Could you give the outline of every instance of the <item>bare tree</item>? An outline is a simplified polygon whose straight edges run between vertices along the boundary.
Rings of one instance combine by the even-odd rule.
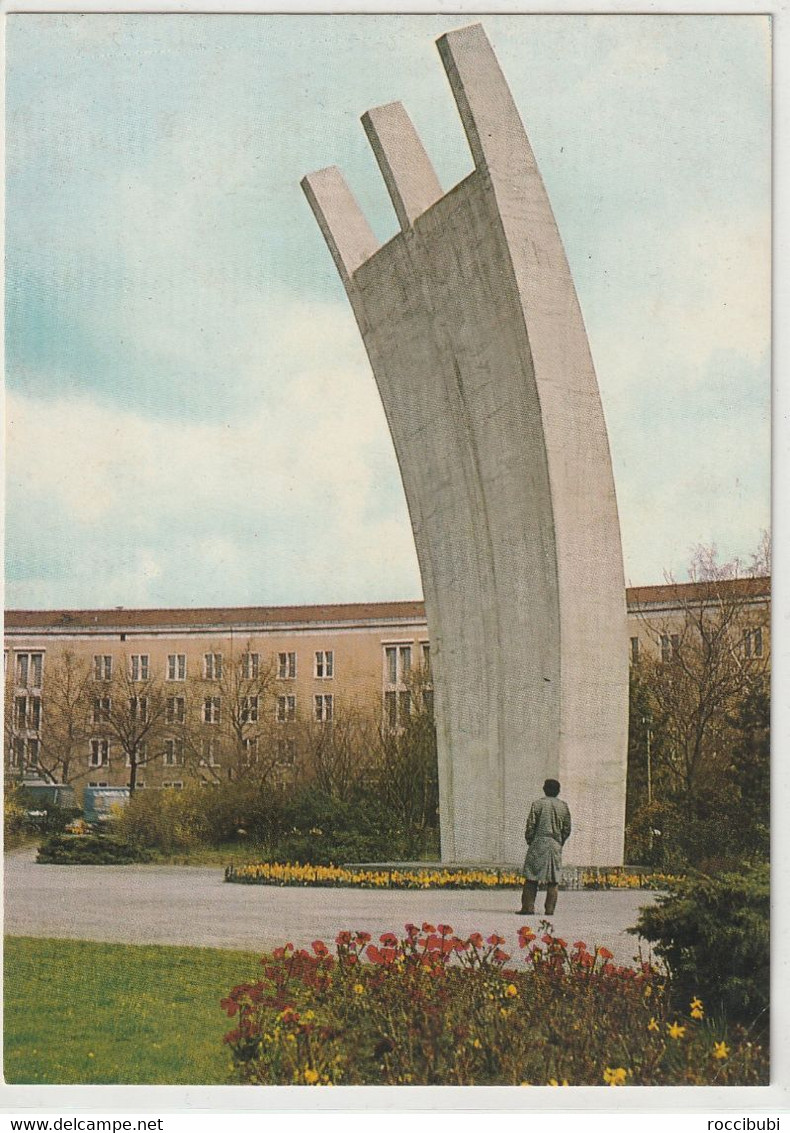
[[[302,767],[306,778],[313,781],[324,795],[343,801],[348,801],[357,787],[369,779],[375,763],[380,740],[379,728],[374,715],[357,707],[338,702],[336,698],[330,699],[331,709],[327,708],[327,697],[317,694],[311,718],[301,722],[298,741],[302,759]]]
[[[641,610],[641,621],[654,649],[640,662],[641,676],[649,691],[655,731],[660,731],[662,741],[655,753],[658,769],[667,773],[672,789],[692,796],[701,778],[713,771],[731,739],[731,719],[737,712],[739,703],[762,681],[767,670],[769,617],[764,597],[767,584],[763,578],[745,575],[737,560],[719,565],[715,548],[697,547],[689,571],[691,585],[678,586],[670,577],[669,584],[676,587],[673,604],[676,612],[660,617]]]
[[[91,709],[90,702],[91,670],[87,661],[69,650],[47,657],[45,693],[31,695],[14,693],[6,699],[4,721],[7,752],[7,765],[11,764],[21,777],[24,772],[24,760],[27,755],[29,768],[49,782],[68,784],[85,774],[85,755],[91,730]],[[30,757],[31,739],[35,745],[35,758]]]
[[[207,782],[254,780],[269,781],[272,777],[281,754],[276,743],[277,730],[275,712],[276,673],[274,660],[257,653],[248,642],[240,652],[205,654],[203,678],[193,678],[186,689],[184,703],[170,723],[181,747],[183,762],[200,779]]]
[[[129,787],[132,794],[137,790],[139,770],[162,756],[163,750],[167,695],[163,681],[149,673],[147,664],[141,668],[138,658],[123,656],[116,660],[110,681],[94,679],[91,689],[91,743],[103,738],[122,753],[129,772]]]

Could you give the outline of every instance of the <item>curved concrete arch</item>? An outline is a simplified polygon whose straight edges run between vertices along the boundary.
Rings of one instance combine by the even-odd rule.
[[[471,149],[475,170],[445,196],[405,109],[398,103],[368,111],[362,119],[398,217],[402,232],[380,248],[337,168],[322,170],[302,182],[350,298],[382,398],[400,467],[420,564],[431,643],[439,753],[442,856],[445,860],[514,862],[522,856],[525,811],[547,775],[560,778],[576,822],[566,859],[596,866],[622,862],[628,701],[625,592],[618,517],[605,423],[580,307],[552,210],[514,102],[483,29],[477,25],[447,34],[437,42]]]

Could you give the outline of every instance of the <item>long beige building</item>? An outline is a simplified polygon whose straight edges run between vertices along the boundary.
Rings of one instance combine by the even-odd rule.
[[[135,761],[136,788],[181,787],[194,778],[212,784],[260,762],[287,774],[296,766],[300,729],[328,726],[349,713],[366,714],[385,729],[399,729],[419,694],[430,707],[430,646],[422,601],[339,605],[189,609],[5,611],[5,772],[7,781],[51,779],[76,786],[127,786]],[[677,646],[679,629],[689,602],[717,602],[706,584],[679,584],[628,589],[629,660],[633,663],[646,653],[666,661]],[[725,590],[742,604],[739,647],[747,657],[768,655],[770,579],[757,578],[726,583]]]

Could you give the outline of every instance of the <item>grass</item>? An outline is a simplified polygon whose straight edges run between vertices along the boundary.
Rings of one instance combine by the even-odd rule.
[[[221,1042],[228,1022],[219,1007],[219,1000],[238,980],[259,977],[259,953],[165,946],[141,946],[7,936],[4,949],[4,1047],[6,1083],[17,1084],[229,1084],[230,1067]]]

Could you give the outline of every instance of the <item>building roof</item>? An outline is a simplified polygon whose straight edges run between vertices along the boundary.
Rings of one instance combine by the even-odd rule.
[[[117,631],[151,628],[166,629],[233,626],[268,627],[320,624],[352,624],[371,621],[387,622],[425,620],[425,609],[423,601],[385,602],[288,606],[224,607],[55,610],[6,610],[5,627],[10,630],[48,630],[111,629]],[[770,597],[770,577],[732,579],[722,583],[680,583],[628,588],[626,593],[628,609],[655,604],[676,604],[688,600],[712,599],[724,593],[742,598]]]
[[[124,608],[78,610],[7,610],[5,614],[6,629],[95,629],[184,628],[234,626],[239,625],[269,627],[299,624],[353,623],[369,621],[392,621],[425,620],[425,610],[423,601],[389,602],[265,607],[161,608],[128,609]]]
[[[627,604],[630,609],[646,605],[661,604],[679,604],[683,602],[713,600],[727,597],[731,599],[769,598],[771,593],[771,577],[746,577],[728,580],[678,583],[641,587],[627,588]]]

